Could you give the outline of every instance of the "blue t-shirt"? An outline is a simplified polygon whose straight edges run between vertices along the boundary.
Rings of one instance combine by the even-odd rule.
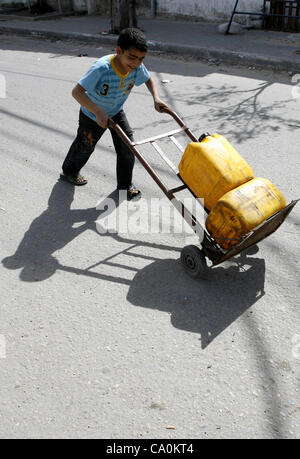
[[[132,89],[134,85],[138,86],[148,81],[150,77],[149,73],[144,64],[142,64],[132,72],[122,75],[117,69],[114,63],[115,55],[109,55],[103,57],[96,61],[88,71],[78,82],[86,91],[87,96],[109,116],[111,117],[117,114],[121,109]],[[80,107],[82,111],[93,120],[96,120],[96,116],[84,107]]]

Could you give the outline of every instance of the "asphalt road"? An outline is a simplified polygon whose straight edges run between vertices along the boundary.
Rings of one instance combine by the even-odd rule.
[[[115,188],[115,157],[110,136],[107,132],[84,170],[89,182],[86,187],[75,188],[58,180],[62,162],[77,129],[78,107],[71,95],[73,85],[97,58],[112,51],[75,44],[0,36],[1,109],[0,120],[2,170],[0,186],[1,260],[0,385],[0,434],[2,438],[166,438],[300,438],[300,399],[299,245],[300,204],[277,232],[259,244],[259,252],[234,259],[212,269],[205,279],[193,280],[184,272],[179,260],[181,247],[196,238],[172,231],[141,233],[141,222],[130,215],[131,226],[127,232],[99,234],[100,225],[105,225],[102,200],[113,195]],[[234,67],[225,67],[152,55],[147,58],[147,65],[159,85],[161,97],[177,112],[197,135],[207,131],[225,134],[255,170],[255,175],[269,178],[285,195],[288,201],[300,197],[299,164],[300,100],[288,75]],[[134,89],[125,107],[137,140],[177,128],[168,116],[156,113],[146,86]],[[140,165],[135,166],[135,182],[142,188],[145,203],[163,198],[162,193]],[[175,180],[168,167],[149,149],[145,147],[144,154],[169,185]],[[165,142],[161,145],[177,164],[181,155]],[[114,225],[113,215],[125,207],[121,206],[110,214],[110,224]],[[150,218],[157,219],[157,212],[151,208]]]

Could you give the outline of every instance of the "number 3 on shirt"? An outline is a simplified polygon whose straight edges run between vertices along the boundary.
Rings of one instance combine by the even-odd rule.
[[[106,96],[108,93],[109,89],[109,85],[107,84],[103,84],[103,90],[99,93],[103,96]]]

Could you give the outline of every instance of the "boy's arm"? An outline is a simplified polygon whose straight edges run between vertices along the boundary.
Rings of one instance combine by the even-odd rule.
[[[73,89],[72,91],[72,95],[79,104],[83,106],[88,110],[93,113],[96,117],[97,124],[104,129],[108,128],[107,127],[108,120],[108,116],[102,109],[92,102],[86,94],[85,91],[86,91],[81,85],[77,84]]]
[[[156,84],[152,77],[150,77],[150,79],[145,83],[149,91],[153,97],[155,109],[159,112],[160,112],[164,111],[161,109],[165,108],[169,108],[168,107],[160,98],[158,94],[158,92]]]

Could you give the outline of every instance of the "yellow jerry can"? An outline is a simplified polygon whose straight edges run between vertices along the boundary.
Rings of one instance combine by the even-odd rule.
[[[254,174],[251,168],[225,137],[218,134],[208,135],[200,142],[193,142],[189,143],[182,157],[179,167],[179,172],[181,177],[197,197],[204,198],[204,207],[210,210],[225,193],[254,178]]]
[[[224,249],[228,249],[235,245],[241,238],[272,215],[282,209],[286,206],[286,200],[282,194],[268,179],[262,178],[256,178],[226,193],[216,204],[209,214],[206,220],[206,227],[208,231],[219,245]]]

